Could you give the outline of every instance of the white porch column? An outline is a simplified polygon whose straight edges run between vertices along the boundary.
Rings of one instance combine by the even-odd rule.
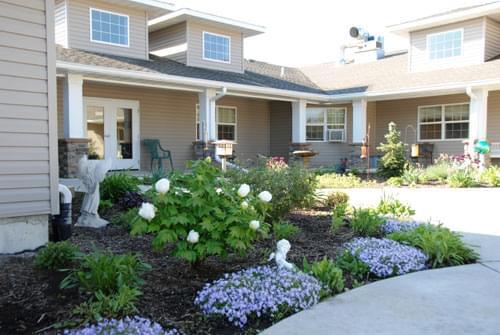
[[[200,116],[199,114],[200,126],[200,140],[205,142],[217,141],[216,115],[216,96],[217,94],[215,89],[206,89],[201,93],[199,93],[199,108]]]
[[[306,143],[306,117],[307,101],[302,99],[292,103],[292,143]]]
[[[362,143],[366,137],[367,129],[367,103],[366,99],[361,99],[357,100],[354,100],[352,104],[353,108],[353,134],[352,143]]]
[[[483,88],[480,89],[468,89],[467,92],[470,98],[469,126],[469,151],[472,155],[474,152],[474,144],[476,140],[487,140],[487,122],[488,90]]]
[[[83,76],[81,75],[67,73],[64,85],[64,135],[66,139],[81,139],[87,137],[84,131],[85,125],[83,105]]]

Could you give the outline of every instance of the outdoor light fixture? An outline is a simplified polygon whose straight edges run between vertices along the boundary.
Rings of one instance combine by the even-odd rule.
[[[231,157],[233,154],[233,147],[236,143],[237,142],[226,140],[222,140],[214,142],[215,148],[215,154],[221,158],[222,164],[222,170],[226,172],[226,166],[227,158]]]

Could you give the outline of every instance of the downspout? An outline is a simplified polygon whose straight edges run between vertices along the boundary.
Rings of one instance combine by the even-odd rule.
[[[55,215],[52,220],[54,235],[56,241],[62,241],[66,240],[70,238],[72,234],[72,194],[68,187],[64,185],[59,184],[58,190],[61,195],[60,211],[59,215]]]
[[[227,95],[227,87],[222,87],[220,92],[216,93],[216,95],[215,96],[210,98],[211,103],[212,102],[215,102],[222,98],[223,97]]]
[[[471,99],[475,99],[477,98],[475,94],[474,94],[472,90],[472,86],[470,85],[466,87],[466,93]]]

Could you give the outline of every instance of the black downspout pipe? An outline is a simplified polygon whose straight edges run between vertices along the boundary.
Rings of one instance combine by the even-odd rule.
[[[59,191],[62,195],[60,205],[60,211],[59,215],[53,216],[52,222],[54,234],[55,241],[62,241],[66,240],[70,238],[72,234],[72,195],[69,189],[65,185],[59,184]]]

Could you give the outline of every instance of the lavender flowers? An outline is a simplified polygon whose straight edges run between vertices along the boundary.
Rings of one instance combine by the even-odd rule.
[[[113,320],[102,320],[96,325],[90,325],[82,329],[74,330],[66,330],[63,335],[181,335],[178,331],[174,329],[166,331],[158,324],[146,319],[138,317],[131,318],[127,317],[125,319],[119,320],[111,319]]]
[[[416,221],[404,221],[392,219],[387,219],[387,220],[382,226],[382,232],[385,234],[389,234],[397,232],[404,232],[412,230],[416,228],[423,223]]]
[[[264,315],[274,318],[306,309],[316,304],[320,298],[321,284],[313,277],[304,273],[268,266],[260,266],[225,275],[223,278],[205,286],[197,295],[195,302],[206,315],[222,315],[231,323],[242,328],[246,325],[251,316],[260,317]]]
[[[377,276],[382,278],[394,275],[402,275],[414,271],[425,270],[428,257],[418,249],[388,239],[366,238],[357,238],[345,244],[346,249],[353,255],[357,257],[363,262],[369,266],[370,272]]]

